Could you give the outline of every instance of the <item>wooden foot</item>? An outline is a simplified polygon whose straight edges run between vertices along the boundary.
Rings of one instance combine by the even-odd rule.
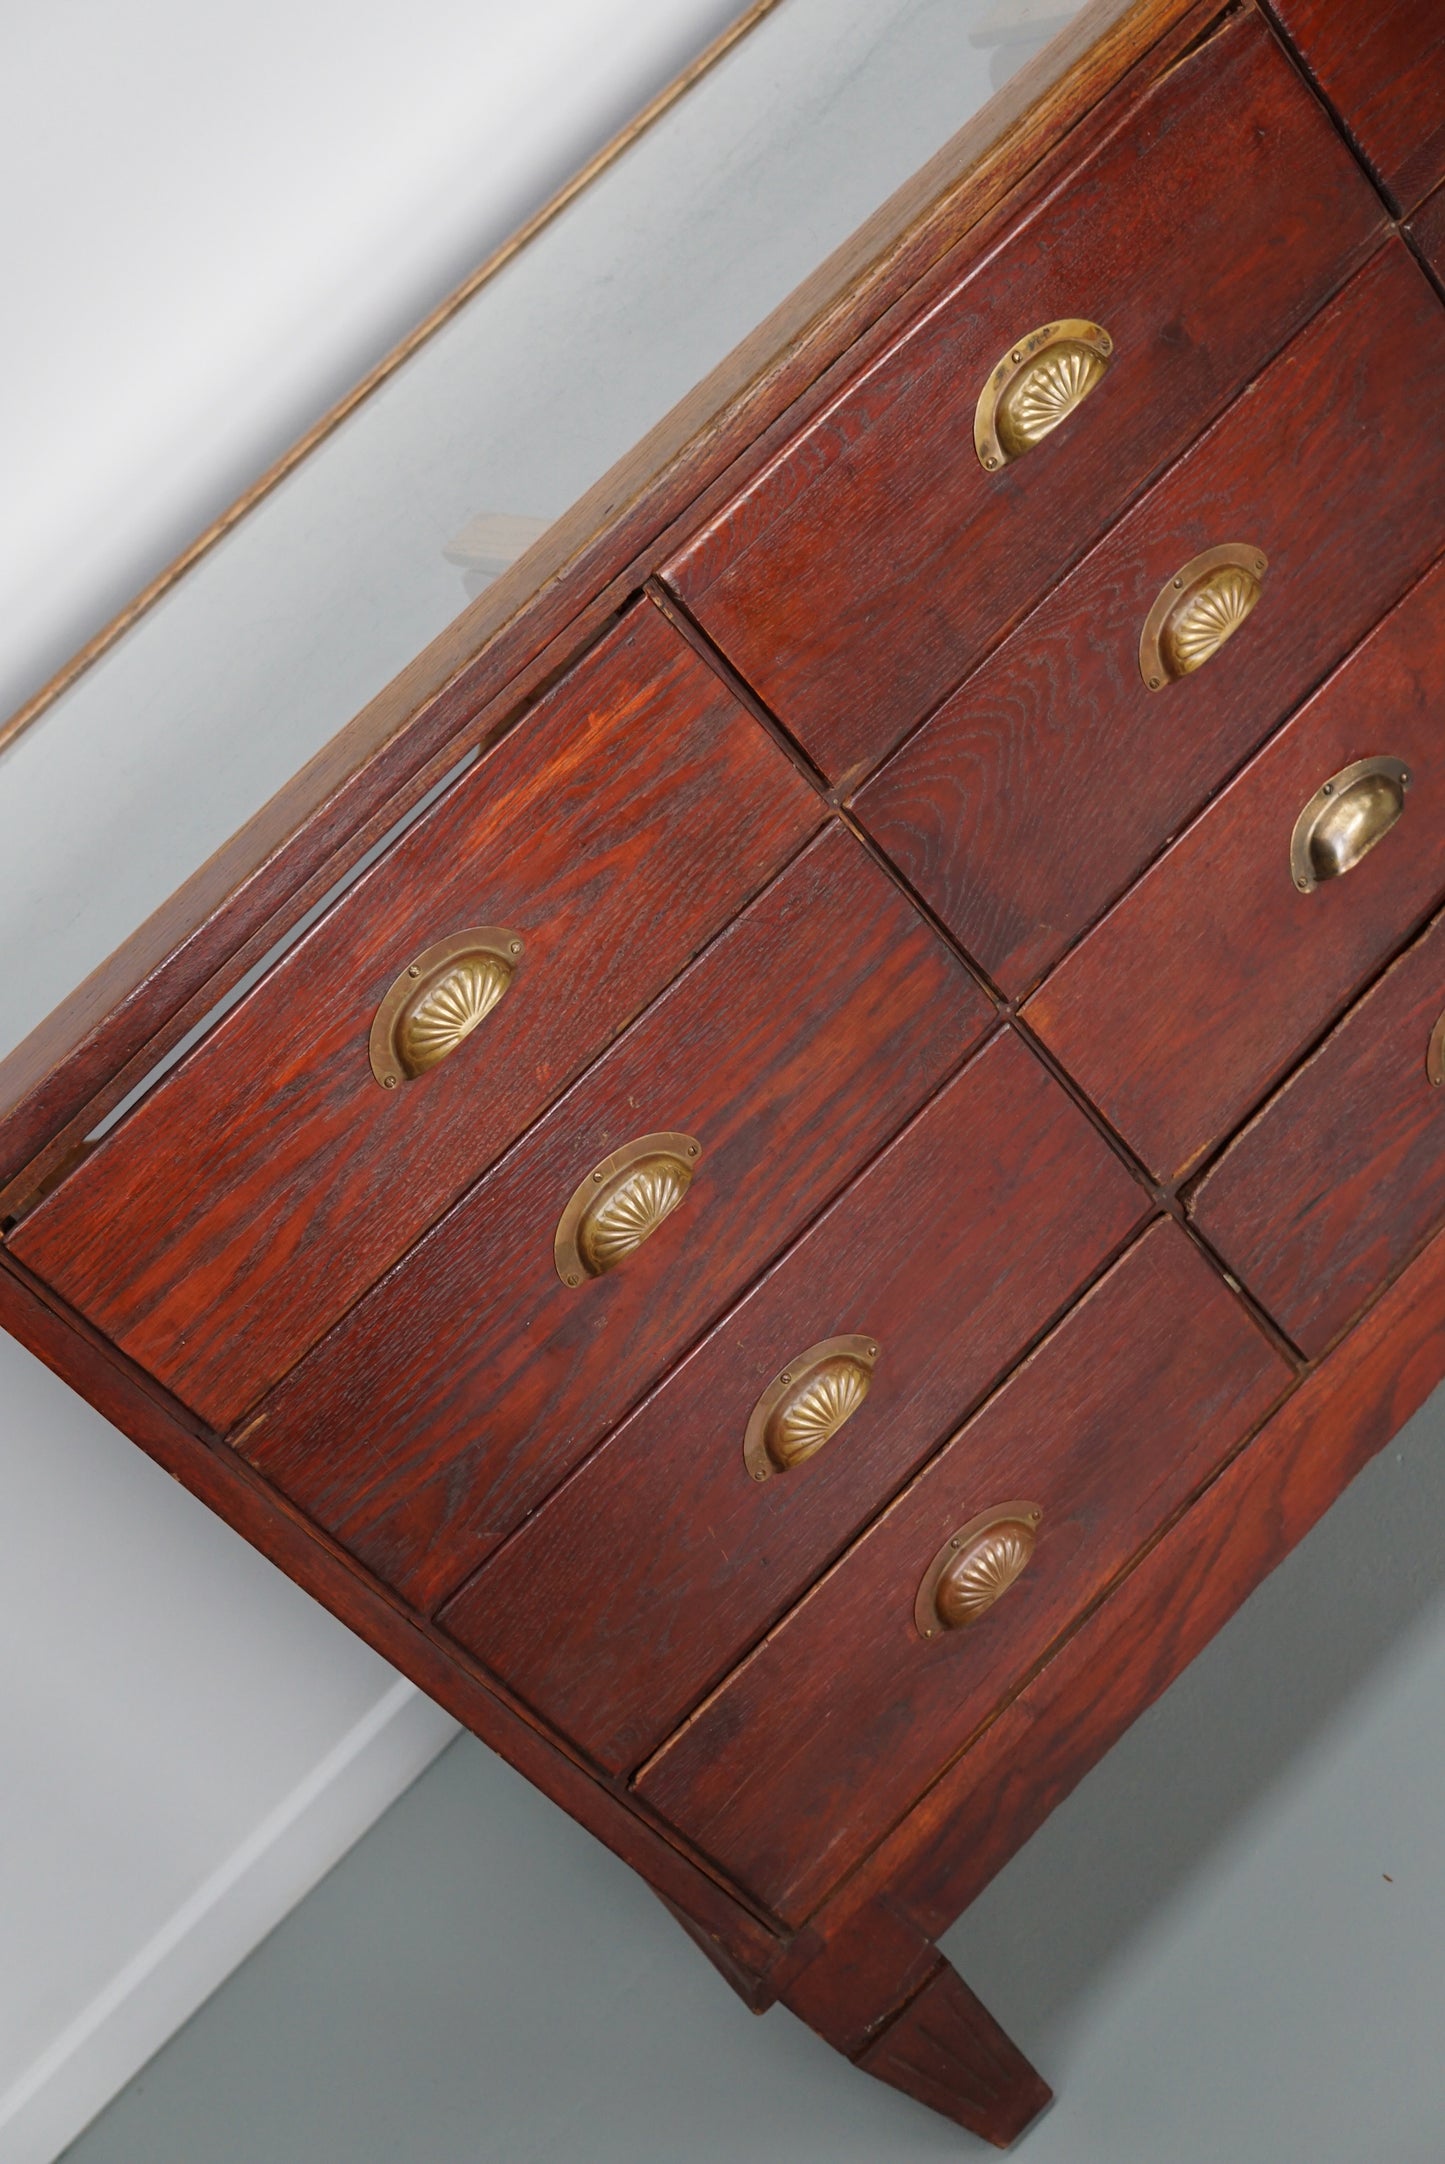
[[[1007,2148],[1051,2100],[1050,2088],[928,1939],[880,1900],[867,1906],[781,1990],[782,2001],[860,2069],[901,2090],[995,2146]]]

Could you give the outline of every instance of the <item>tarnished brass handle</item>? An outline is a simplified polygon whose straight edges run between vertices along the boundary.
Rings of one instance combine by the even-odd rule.
[[[1391,830],[1404,812],[1410,776],[1406,766],[1394,757],[1372,757],[1352,763],[1323,783],[1300,812],[1292,833],[1290,853],[1291,876],[1300,892],[1310,893],[1320,884],[1350,872]]]
[[[569,1288],[606,1274],[647,1241],[686,1197],[701,1155],[701,1146],[693,1137],[671,1130],[638,1137],[595,1167],[577,1187],[562,1214],[555,1235],[554,1255],[558,1275]]]
[[[1031,1562],[1043,1510],[1027,1500],[1003,1503],[969,1521],[947,1540],[933,1560],[919,1588],[914,1607],[915,1626],[924,1638],[969,1627],[1006,1594]]]
[[[1139,666],[1147,688],[1157,691],[1200,668],[1217,653],[1250,616],[1260,597],[1269,559],[1253,545],[1229,543],[1210,549],[1192,559],[1162,588],[1148,614],[1140,637]]]
[[[377,1082],[388,1089],[421,1075],[451,1056],[508,991],[523,951],[523,940],[506,928],[484,925],[454,934],[419,953],[391,985],[376,1012],[369,1036],[370,1067]]]
[[[1099,325],[1084,319],[1065,319],[1036,329],[1006,353],[992,371],[977,402],[974,426],[975,450],[984,469],[991,472],[1024,454],[1067,419],[1101,382],[1113,354],[1113,340]]]
[[[749,1419],[744,1440],[744,1460],[753,1479],[761,1481],[805,1463],[826,1445],[858,1410],[868,1395],[879,1345],[865,1335],[848,1335],[820,1342],[795,1357],[762,1393]]]

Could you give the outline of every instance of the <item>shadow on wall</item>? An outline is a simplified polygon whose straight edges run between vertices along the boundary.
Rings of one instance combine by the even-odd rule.
[[[1397,1647],[1445,1596],[1445,1393],[1443,1389],[1424,1407],[1151,1712],[1134,1727],[949,1932],[944,1949],[998,2017],[1057,2079],[1064,2073],[1069,2033],[1079,2008],[1143,1929],[1350,1706]]]

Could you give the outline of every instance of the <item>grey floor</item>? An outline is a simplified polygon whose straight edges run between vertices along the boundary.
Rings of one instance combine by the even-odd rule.
[[[1441,2164],[1445,2132],[1445,1396],[1429,1405],[1159,1706],[1136,1727],[948,1936],[947,1951],[1059,2088],[1060,2100],[1021,2146],[1032,2164]],[[470,1739],[453,1746],[69,2151],[69,2164],[714,2164],[906,2164],[988,2151],[846,2067],[785,2012],[750,2017],[636,1879]]]

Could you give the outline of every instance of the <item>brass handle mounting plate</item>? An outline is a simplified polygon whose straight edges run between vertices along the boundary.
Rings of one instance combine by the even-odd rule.
[[[408,964],[389,988],[374,1016],[369,1039],[370,1066],[376,1081],[389,1090],[432,1069],[453,1054],[507,993],[523,952],[523,940],[507,928],[489,925],[461,931],[428,947]]]
[[[1140,639],[1139,667],[1148,689],[1158,691],[1205,665],[1247,620],[1260,598],[1269,560],[1257,546],[1228,542],[1203,552],[1189,561],[1164,585],[1147,615]]]
[[[1396,824],[1404,811],[1411,774],[1398,758],[1377,756],[1354,762],[1323,783],[1298,814],[1290,841],[1290,872],[1296,888],[1303,894],[1352,870]]]
[[[744,1460],[752,1479],[762,1481],[806,1463],[831,1440],[861,1406],[868,1395],[879,1347],[868,1335],[844,1335],[813,1345],[792,1359],[763,1392],[749,1417],[744,1440]]]
[[[1012,1501],[998,1505],[967,1522],[942,1545],[920,1584],[914,1606],[915,1626],[923,1638],[968,1628],[1004,1596],[1026,1569],[1033,1555],[1043,1512],[1039,1505],[1026,1501]]]
[[[578,1184],[561,1215],[555,1236],[554,1257],[558,1276],[569,1289],[608,1273],[650,1238],[687,1196],[702,1151],[696,1138],[671,1130],[640,1136],[605,1159]]]
[[[1005,354],[991,372],[977,402],[974,424],[975,448],[981,465],[990,473],[1024,454],[1067,419],[1097,387],[1107,370],[1114,352],[1112,337],[1100,326],[1085,319],[1065,319],[1034,329]]]

